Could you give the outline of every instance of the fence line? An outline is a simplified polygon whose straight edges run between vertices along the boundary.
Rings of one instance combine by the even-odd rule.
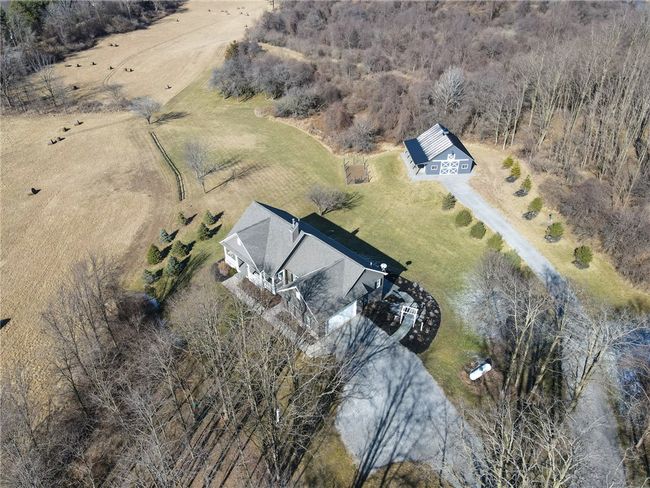
[[[182,175],[163,147],[155,133],[151,130],[150,134],[156,146],[159,150],[167,164],[172,170],[175,176],[177,185],[178,195],[179,201],[185,200],[185,189],[183,177]]]

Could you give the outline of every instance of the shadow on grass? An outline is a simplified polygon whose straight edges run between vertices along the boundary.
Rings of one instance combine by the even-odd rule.
[[[373,267],[378,268],[381,263],[387,264],[387,270],[390,274],[399,275],[408,268],[381,251],[356,236],[359,229],[349,232],[323,217],[313,212],[300,220],[310,225],[318,231],[333,240],[341,244],[372,263]]]
[[[209,257],[209,252],[203,251],[194,255],[190,255],[181,261],[181,272],[175,277],[164,274],[160,286],[158,294],[158,299],[161,303],[188,284],[193,276],[207,260]]]
[[[178,120],[187,117],[190,113],[183,111],[173,111],[162,114],[156,119],[155,124],[160,125],[174,120]]]
[[[220,183],[206,191],[207,194],[214,190],[227,185],[233,182],[238,180],[243,179],[260,170],[265,167],[261,164],[252,164],[247,166],[241,167],[236,167],[232,168],[230,175]]]
[[[160,257],[161,261],[165,259],[170,253],[171,252],[172,244],[168,244],[160,249]]]

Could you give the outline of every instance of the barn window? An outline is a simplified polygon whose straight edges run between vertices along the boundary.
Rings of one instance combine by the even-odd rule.
[[[466,169],[470,166],[466,163],[462,164],[461,165],[461,169]]]
[[[438,165],[433,165],[432,164],[431,169],[434,171],[438,170]]]

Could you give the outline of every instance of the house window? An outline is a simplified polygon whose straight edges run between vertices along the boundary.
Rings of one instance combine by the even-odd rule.
[[[378,279],[375,284],[375,288],[380,288],[382,285],[382,279]]]
[[[461,165],[461,169],[468,169],[469,165],[466,163],[462,164]]]
[[[433,171],[437,171],[438,169],[438,165],[431,165],[432,172]]]

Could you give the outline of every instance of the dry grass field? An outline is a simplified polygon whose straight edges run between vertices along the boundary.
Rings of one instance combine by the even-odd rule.
[[[45,391],[52,387],[53,375],[48,372],[48,338],[39,320],[69,266],[89,252],[111,254],[128,269],[140,262],[149,243],[156,238],[160,227],[173,224],[178,207],[173,178],[150,139],[146,123],[128,112],[12,116],[3,116],[1,121],[0,272],[2,277],[0,313],[2,319],[11,319],[0,335],[2,350],[0,368],[7,373],[18,365],[25,365],[35,372],[38,390]],[[107,96],[107,84],[119,84],[127,97],[149,95],[161,102],[167,101],[221,59],[219,55],[227,43],[242,36],[245,28],[266,7],[264,2],[219,2],[189,1],[179,13],[163,19],[149,28],[102,39],[94,48],[77,54],[54,68],[66,83],[79,85],[75,95],[90,100]],[[47,141],[60,135],[66,139],[51,147]],[[30,187],[41,188],[40,194],[29,196]],[[244,6],[249,15],[239,14],[237,6]],[[123,67],[133,67],[135,72],[125,72]],[[79,126],[73,125],[76,120],[84,122]],[[72,128],[62,133],[63,126]]]

